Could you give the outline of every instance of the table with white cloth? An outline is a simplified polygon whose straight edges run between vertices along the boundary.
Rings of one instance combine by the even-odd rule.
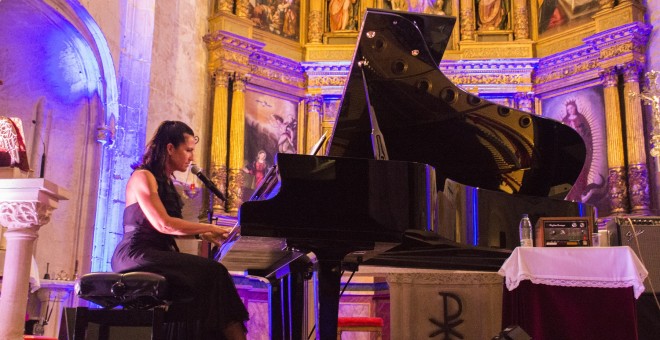
[[[637,330],[635,301],[644,291],[643,281],[648,277],[648,272],[630,247],[517,247],[500,269],[499,274],[505,277],[502,323],[503,327],[518,325],[535,340],[552,339],[616,339],[620,340],[637,339]]]

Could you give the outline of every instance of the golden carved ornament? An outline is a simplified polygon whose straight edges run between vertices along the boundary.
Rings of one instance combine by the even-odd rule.
[[[615,0],[599,0],[599,5],[601,10],[609,9],[613,8]]]
[[[470,84],[494,84],[498,85],[505,84],[523,84],[531,82],[530,75],[510,74],[485,74],[483,75],[455,74],[453,75],[448,75],[448,78],[455,84],[461,85]]]
[[[639,74],[643,69],[643,68],[642,64],[636,61],[635,61],[625,64],[623,68],[624,82],[639,82]]]
[[[308,87],[313,87],[334,86],[343,86],[346,82],[347,76],[340,76],[334,75],[332,76],[319,76],[309,77],[307,81]]]
[[[464,58],[475,59],[488,59],[509,58],[522,57],[526,56],[530,53],[530,49],[526,47],[508,47],[504,48],[499,48],[495,49],[491,48],[484,48],[466,49],[462,54]]]
[[[291,85],[301,88],[305,87],[304,86],[304,78],[299,77],[290,75],[280,71],[266,68],[262,67],[258,65],[251,65],[251,74],[279,82],[280,83]]]
[[[0,225],[10,229],[23,229],[36,227],[37,229],[50,221],[51,214],[54,209],[45,204],[35,201],[24,202],[18,201],[0,201]]]
[[[248,16],[249,8],[249,1],[247,0],[235,0],[236,2],[236,16],[244,18]]]
[[[608,195],[610,206],[610,214],[618,214],[625,213],[629,210],[628,201],[628,191],[626,183],[627,182],[625,169],[622,167],[617,167],[615,168],[610,168],[608,178]]]
[[[632,42],[628,42],[620,44],[614,46],[603,49],[600,52],[600,59],[609,59],[620,55],[629,53],[635,51],[633,52],[643,53],[643,47],[640,46]]]
[[[322,23],[322,15],[321,11],[317,10],[311,10],[308,17],[309,18],[308,27],[308,43],[321,43],[323,34]]]
[[[529,39],[529,29],[528,14],[527,8],[524,4],[521,6],[517,6],[515,13],[514,34],[516,40],[523,39]]]
[[[234,212],[238,211],[239,206],[243,203],[242,198],[242,190],[244,183],[244,172],[240,169],[230,169],[228,175],[229,179],[228,198],[227,196],[229,212]]]
[[[628,166],[628,178],[631,207],[632,212],[639,211],[647,211],[650,205],[650,201],[648,183],[648,177],[646,164],[632,164]]]
[[[588,60],[572,66],[568,66],[564,68],[552,71],[548,74],[544,74],[536,76],[534,80],[534,84],[541,84],[565,78],[573,75],[579,73],[585,72],[594,69],[598,68],[598,62],[595,60]]]
[[[613,87],[617,86],[618,82],[618,73],[616,67],[610,67],[600,72],[600,76],[602,81],[602,83],[605,88]]]
[[[473,8],[465,8],[461,10],[461,18],[460,16],[461,24],[460,23],[461,30],[461,34],[462,40],[474,40],[474,36],[475,26]]]

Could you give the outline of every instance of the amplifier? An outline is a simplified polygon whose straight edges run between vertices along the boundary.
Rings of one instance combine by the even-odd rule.
[[[618,217],[614,218],[607,222],[605,227],[610,235],[610,245],[617,246],[629,246],[641,260],[649,273],[649,277],[644,283],[646,288],[645,293],[651,293],[652,291],[648,280],[651,280],[657,294],[660,290],[660,246],[660,217],[632,217],[628,218]]]
[[[591,236],[593,228],[593,221],[591,217],[540,217],[535,225],[536,235],[535,246],[540,247],[562,247],[591,246]]]

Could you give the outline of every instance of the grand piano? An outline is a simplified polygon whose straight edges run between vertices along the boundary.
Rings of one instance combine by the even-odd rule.
[[[582,170],[586,154],[584,142],[577,132],[559,122],[486,101],[455,86],[438,68],[455,22],[451,17],[368,9],[364,18],[337,120],[325,155],[277,154],[275,164],[253,196],[240,207],[236,232],[214,256],[229,268],[270,279],[272,287],[271,338],[306,338],[301,326],[302,312],[301,294],[295,288],[316,273],[318,302],[317,339],[335,339],[342,269],[364,264],[496,271],[518,243],[517,224],[521,213],[532,213],[534,219],[543,216],[582,216],[595,214],[590,206],[555,198],[558,188],[570,188]],[[505,217],[493,222],[483,216],[464,222],[442,218],[463,203],[456,193],[476,189],[489,211],[501,209]]]

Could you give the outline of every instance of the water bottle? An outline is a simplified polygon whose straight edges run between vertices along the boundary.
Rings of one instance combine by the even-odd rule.
[[[530,220],[527,214],[523,214],[521,220],[519,224],[520,246],[525,247],[533,247],[532,232],[532,225]]]

